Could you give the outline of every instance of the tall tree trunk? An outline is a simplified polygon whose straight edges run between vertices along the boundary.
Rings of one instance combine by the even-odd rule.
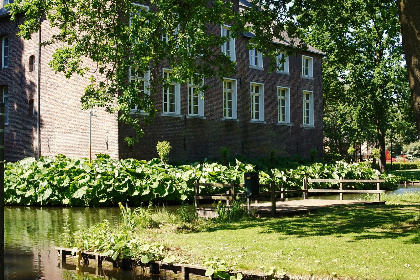
[[[380,152],[379,163],[379,169],[381,173],[386,171],[386,156],[385,137],[385,129],[384,129],[380,126],[379,125],[378,132],[378,144]]]
[[[420,137],[420,0],[396,0],[398,8],[401,28],[402,40],[408,72],[412,98],[412,104],[418,133]]]

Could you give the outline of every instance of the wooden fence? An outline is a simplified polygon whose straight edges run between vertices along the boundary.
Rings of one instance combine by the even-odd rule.
[[[287,190],[281,185],[277,185],[273,182],[270,184],[259,184],[260,188],[266,188],[271,190],[268,192],[259,192],[259,196],[255,197],[256,204],[260,198],[266,197],[270,197],[272,214],[275,215],[276,211],[276,201],[285,201],[286,194],[297,193],[302,193],[303,199],[307,199],[309,193],[338,193],[340,196],[340,200],[344,200],[344,194],[377,194],[377,201],[381,201],[381,194],[385,193],[385,190],[380,190],[380,184],[385,182],[385,180],[367,180],[345,179],[312,179],[305,176],[303,180],[303,184],[302,189],[294,190]],[[195,184],[195,194],[194,199],[196,208],[199,208],[199,200],[225,200],[227,205],[229,206],[230,202],[237,199],[239,197],[245,197],[245,193],[236,192],[238,187],[244,188],[245,184],[236,184],[232,181],[230,184],[210,183],[199,183],[198,180]],[[372,183],[376,184],[376,190],[364,190],[344,189],[344,184],[356,184],[358,183]],[[200,187],[215,187],[228,188],[229,190],[224,194],[204,195],[200,195]],[[308,183],[326,183],[339,184],[339,189],[308,189]],[[249,208],[250,200],[247,198],[248,210]]]

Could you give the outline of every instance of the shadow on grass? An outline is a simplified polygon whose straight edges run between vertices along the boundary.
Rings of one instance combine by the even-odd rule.
[[[322,208],[309,214],[289,217],[271,218],[263,218],[234,223],[216,224],[207,231],[242,229],[256,227],[261,227],[261,232],[268,233],[273,232],[288,235],[293,235],[298,237],[335,235],[336,236],[352,236],[353,240],[392,238],[409,237],[407,243],[420,244],[420,205],[406,206],[379,205],[377,206],[341,206],[329,208]]]

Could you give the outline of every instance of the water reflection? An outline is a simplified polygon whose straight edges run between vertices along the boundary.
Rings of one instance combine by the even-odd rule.
[[[119,213],[117,208],[103,208],[99,209],[91,208],[47,208],[25,207],[6,207],[5,212],[5,279],[11,280],[54,279],[90,279],[83,276],[85,278],[64,278],[63,270],[58,267],[57,257],[57,253],[54,249],[55,245],[59,244],[64,232],[69,229],[72,232],[89,227],[105,219],[109,220],[111,224],[117,224],[119,219]]]

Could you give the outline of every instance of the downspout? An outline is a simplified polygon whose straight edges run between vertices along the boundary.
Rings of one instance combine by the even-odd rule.
[[[40,17],[39,21],[40,21],[38,33],[38,51],[37,72],[37,159],[40,159],[41,153],[40,130],[40,93],[41,87],[40,89],[41,72],[40,74],[41,66],[41,30],[42,20]]]

